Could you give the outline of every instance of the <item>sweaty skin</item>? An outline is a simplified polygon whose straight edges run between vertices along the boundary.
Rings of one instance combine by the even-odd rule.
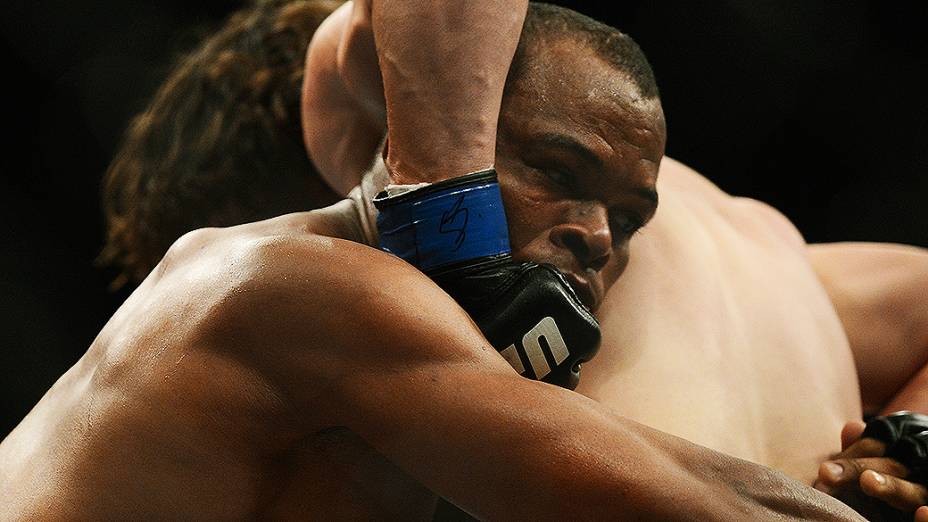
[[[862,418],[862,407],[871,413],[928,409],[928,305],[928,251],[910,246],[856,243],[808,245],[785,217],[762,202],[727,195],[697,173],[678,162],[664,158],[657,186],[662,200],[656,216],[631,244],[630,263],[621,280],[611,289],[599,314],[605,342],[595,364],[586,365],[579,391],[640,422],[728,454],[771,466],[809,484],[817,478],[820,464],[842,449],[839,435],[845,423]]]
[[[615,518],[670,520],[729,520],[743,516],[759,520],[860,520],[837,501],[768,469],[700,447],[624,419],[579,394],[520,377],[481,336],[464,312],[444,293],[409,265],[360,243],[364,236],[353,199],[329,208],[226,229],[204,229],[184,236],[106,325],[82,359],[64,375],[0,446],[0,519],[211,519],[284,518],[429,520],[438,493],[480,519],[595,520],[608,513]]]
[[[83,358],[56,383],[17,428],[0,445],[0,519],[283,518],[428,520],[440,495],[481,519],[577,520],[625,519],[682,520],[861,520],[844,505],[773,470],[708,449],[627,420],[582,395],[520,377],[483,338],[465,313],[443,292],[409,265],[367,246],[356,199],[325,209],[227,229],[201,230],[184,236],[106,325]],[[655,212],[654,188],[664,144],[663,118],[657,101],[639,97],[628,81],[591,53],[563,41],[538,56],[543,63],[504,99],[496,154],[515,258],[552,262],[571,278],[585,300],[595,307],[627,263],[629,239]],[[543,94],[564,100],[557,110],[541,102]],[[579,68],[566,82],[548,72]]]

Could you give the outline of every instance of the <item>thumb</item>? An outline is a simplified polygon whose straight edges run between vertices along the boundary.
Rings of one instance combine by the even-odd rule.
[[[846,449],[860,438],[866,426],[865,422],[858,420],[854,420],[846,423],[842,429],[841,434],[841,443],[842,451],[846,450]]]

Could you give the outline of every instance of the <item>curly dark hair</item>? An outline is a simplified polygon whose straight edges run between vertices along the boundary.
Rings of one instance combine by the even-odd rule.
[[[193,51],[181,58],[155,95],[149,107],[131,122],[123,141],[105,175],[102,192],[107,236],[99,262],[121,268],[121,274],[113,283],[114,288],[143,279],[180,235],[195,228],[234,225],[296,211],[326,206],[340,199],[318,176],[304,146],[300,121],[300,97],[306,47],[318,26],[342,2],[331,0],[260,0],[231,16],[226,23]]]

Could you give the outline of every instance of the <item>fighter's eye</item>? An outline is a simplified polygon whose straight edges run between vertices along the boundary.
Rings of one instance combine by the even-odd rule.
[[[573,176],[561,170],[548,168],[543,170],[544,175],[557,185],[567,189],[574,189],[574,180]]]

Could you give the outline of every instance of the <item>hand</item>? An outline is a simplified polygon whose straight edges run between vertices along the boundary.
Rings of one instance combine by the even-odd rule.
[[[842,452],[820,465],[818,478],[813,487],[840,499],[872,520],[912,520],[910,513],[914,513],[914,522],[928,522],[928,488],[905,479],[909,471],[899,462],[883,456],[886,449],[885,444],[873,438],[860,438],[866,425],[861,421],[853,421],[846,424],[841,432]]]

